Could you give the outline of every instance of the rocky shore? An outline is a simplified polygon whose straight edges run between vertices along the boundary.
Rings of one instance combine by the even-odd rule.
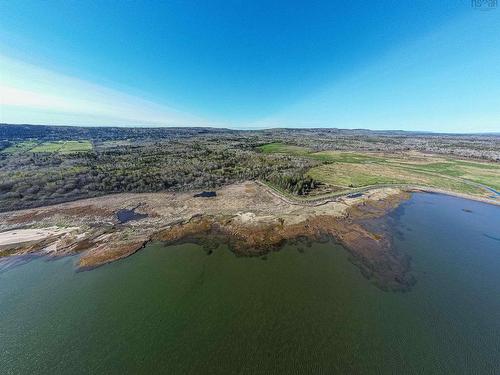
[[[376,189],[360,196],[341,198],[337,201],[311,207],[292,204],[271,193],[264,187],[253,182],[246,182],[225,187],[217,191],[216,197],[195,197],[191,194],[158,193],[152,194],[121,194],[46,207],[0,214],[0,257],[26,255],[35,253],[55,257],[73,254],[81,254],[76,265],[77,270],[88,270],[129,256],[141,249],[150,241],[161,241],[167,244],[182,242],[195,242],[203,244],[208,250],[219,243],[226,243],[235,254],[241,256],[259,256],[278,249],[284,242],[300,238],[312,241],[333,238],[346,248],[353,263],[357,265],[363,274],[382,289],[401,291],[408,290],[415,281],[410,273],[410,264],[408,256],[393,249],[391,235],[383,226],[366,225],[367,220],[379,219],[410,195],[395,188]],[[121,223],[116,216],[117,212],[125,209],[135,209],[139,219]],[[27,231],[37,230],[37,236],[26,236]]]

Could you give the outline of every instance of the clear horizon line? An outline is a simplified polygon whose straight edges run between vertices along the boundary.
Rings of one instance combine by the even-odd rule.
[[[421,133],[439,135],[491,135],[500,136],[500,132],[439,132],[423,130],[382,129],[356,128],[326,127],[328,126],[310,127],[235,127],[211,126],[186,126],[164,125],[119,125],[87,125],[65,124],[51,124],[15,123],[7,123],[1,122],[0,126],[40,126],[63,127],[94,128],[112,128],[135,129],[157,129],[161,128],[184,129],[216,129],[238,131],[257,131],[276,130],[280,129],[287,130],[317,130],[326,129],[330,130],[361,131],[365,131],[379,133],[390,132],[413,133]]]

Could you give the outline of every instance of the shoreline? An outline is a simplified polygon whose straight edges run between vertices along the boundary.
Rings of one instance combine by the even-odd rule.
[[[376,185],[362,188],[348,192],[341,192],[331,196],[328,195],[307,200],[303,199],[290,197],[283,194],[276,188],[264,182],[257,180],[255,182],[267,189],[270,193],[291,204],[310,206],[315,206],[337,201],[350,195],[358,193],[366,193],[380,188],[391,187],[401,189],[402,191],[413,192],[422,192],[447,195],[494,205],[500,205],[500,199],[495,199],[477,196],[469,194],[455,192],[448,190],[416,185],[406,184],[398,184]],[[486,186],[485,186],[486,189],[492,189]]]
[[[418,192],[433,194],[438,194],[450,196],[464,199],[469,200],[480,202],[493,205],[500,206],[500,200],[493,199],[481,197],[476,196],[467,194],[454,192],[435,188],[429,188],[415,187],[407,191],[419,193]]]
[[[250,181],[243,183],[230,185],[218,190],[215,198],[196,198],[190,193],[151,193],[114,195],[64,203],[57,205],[0,214],[0,236],[11,236],[10,242],[0,246],[0,258],[35,254],[54,258],[78,254],[76,271],[87,271],[130,256],[139,251],[152,241],[160,241],[167,245],[188,241],[210,246],[215,242],[224,243],[238,256],[259,256],[278,249],[284,242],[300,238],[315,241],[328,237],[342,244],[362,274],[383,290],[408,291],[415,282],[410,272],[410,262],[407,254],[393,251],[391,234],[380,226],[378,231],[366,224],[371,220],[380,220],[410,197],[411,192],[426,191],[421,189],[409,191],[393,188],[372,189],[357,197],[343,197],[306,206],[283,199],[256,182]],[[117,217],[118,210],[136,208],[141,219],[120,223]],[[26,244],[22,240],[27,231],[48,234]],[[19,241],[12,240],[13,231],[19,236]]]

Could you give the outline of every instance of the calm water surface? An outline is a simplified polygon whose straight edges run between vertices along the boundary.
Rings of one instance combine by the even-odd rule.
[[[416,194],[391,215],[397,246],[412,256],[413,271],[419,282],[409,293],[382,292],[361,276],[341,247],[333,243],[285,246],[283,250],[268,255],[266,260],[258,258],[238,258],[222,246],[209,256],[197,245],[163,246],[156,244],[125,260],[88,272],[74,273],[75,257],[54,261],[36,260],[0,273],[0,374],[166,373],[170,374],[251,373],[444,374],[498,374],[500,367],[500,207],[440,195]]]

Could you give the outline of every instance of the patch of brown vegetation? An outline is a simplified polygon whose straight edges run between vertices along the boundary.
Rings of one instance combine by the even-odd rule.
[[[161,241],[172,243],[183,239],[187,237],[193,236],[197,236],[201,234],[206,234],[213,233],[214,229],[215,222],[213,218],[199,216],[192,219],[185,223],[182,222],[175,224],[168,228],[160,231],[152,236],[152,240]]]
[[[62,207],[53,206],[34,210],[30,210],[27,212],[16,213],[7,218],[6,222],[10,224],[24,224],[30,222],[36,222],[46,218],[57,216],[79,216],[84,217],[107,218],[112,217],[115,213],[112,209],[105,207],[100,207],[93,205],[86,205],[82,206]]]
[[[144,247],[149,240],[149,237],[138,237],[128,241],[121,240],[116,233],[109,236],[97,243],[89,250],[82,254],[77,264],[78,270],[83,271],[92,269],[114,261],[128,257]]]
[[[4,256],[15,255],[24,255],[29,254],[36,253],[55,242],[57,239],[53,237],[47,238],[42,240],[27,242],[29,243],[14,244],[10,246],[6,246],[0,249],[0,257]]]
[[[357,204],[350,206],[347,212],[347,219],[353,220],[370,219],[381,217],[398,206],[401,202],[410,199],[410,193],[401,191],[400,193],[390,195],[382,199],[376,200],[372,199],[364,200]]]

